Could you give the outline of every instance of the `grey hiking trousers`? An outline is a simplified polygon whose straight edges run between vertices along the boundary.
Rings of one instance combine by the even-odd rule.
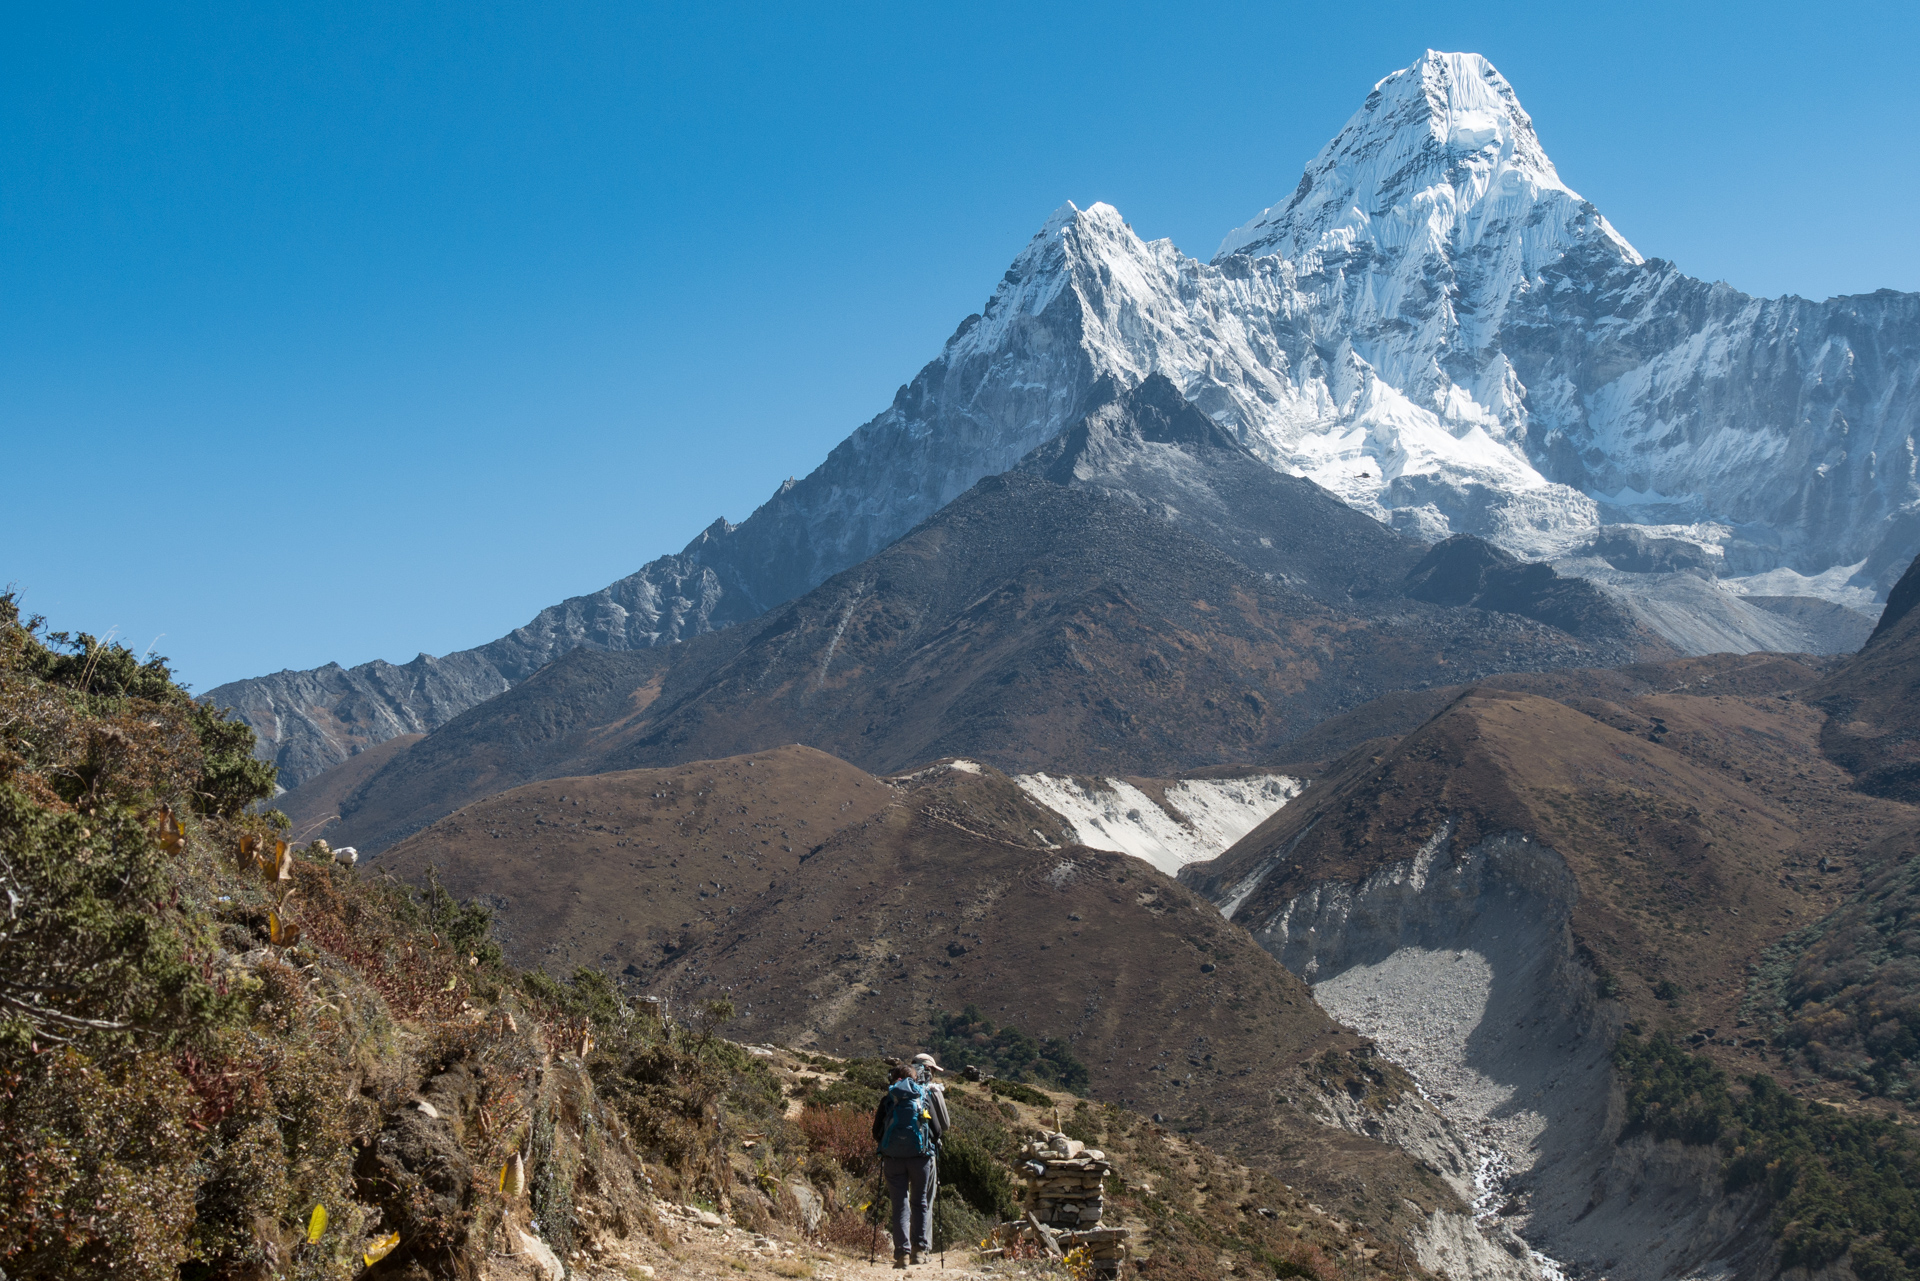
[[[883,1171],[892,1207],[891,1235],[895,1252],[917,1250],[930,1252],[932,1248],[931,1212],[937,1177],[935,1154],[916,1157],[883,1157]]]

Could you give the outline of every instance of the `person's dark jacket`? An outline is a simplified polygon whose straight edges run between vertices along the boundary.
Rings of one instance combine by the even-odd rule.
[[[931,1115],[929,1126],[935,1146],[939,1144],[950,1123],[942,1091],[928,1086],[922,1086],[922,1096]],[[890,1092],[883,1095],[874,1113],[872,1132],[876,1147],[881,1144],[894,1106],[894,1097]]]

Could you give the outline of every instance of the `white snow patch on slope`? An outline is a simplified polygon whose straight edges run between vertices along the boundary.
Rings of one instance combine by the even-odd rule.
[[[1878,610],[1872,585],[1856,585],[1851,581],[1865,569],[1865,559],[1855,564],[1836,566],[1811,576],[1784,567],[1741,578],[1730,578],[1722,581],[1733,591],[1745,595],[1817,597],[1871,614]]]
[[[1216,857],[1293,799],[1304,787],[1303,781],[1286,775],[1258,775],[1235,779],[1186,779],[1165,788],[1167,805],[1163,808],[1135,786],[1116,778],[1096,779],[1089,786],[1073,778],[1035,774],[1016,776],[1014,781],[1035,801],[1061,816],[1084,846],[1134,855],[1172,876],[1187,864]]]
[[[964,758],[955,758],[939,762],[912,773],[896,776],[885,781],[896,785],[903,784],[940,772],[951,771],[977,775],[982,773],[981,765]]]

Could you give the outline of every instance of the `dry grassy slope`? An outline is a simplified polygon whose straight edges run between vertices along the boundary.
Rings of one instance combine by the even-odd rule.
[[[892,790],[872,776],[813,748],[791,746],[764,753],[661,770],[638,770],[528,784],[469,806],[380,856],[377,865],[419,883],[433,865],[456,895],[477,897],[495,907],[495,936],[518,962],[568,968],[580,963],[618,970],[632,963],[649,970],[671,951],[683,950],[741,901],[754,901],[776,878],[794,875],[810,853],[848,823],[864,822],[893,801]]]
[[[755,621],[658,652],[569,656],[428,736],[347,797],[331,841],[381,849],[479,797],[534,779],[673,765],[805,741],[873,771],[891,771],[952,754],[980,758],[1003,769],[1152,776],[1268,755],[1328,717],[1392,690],[1510,670],[1625,661],[1640,653],[1639,640],[1587,644],[1528,618],[1375,595],[1328,603],[1252,568],[1135,503],[1014,473],[987,479],[882,553]]]
[[[1331,767],[1318,785],[1220,858],[1189,870],[1187,882],[1211,893],[1233,883],[1311,826],[1287,863],[1272,873],[1235,917],[1249,924],[1267,919],[1285,902],[1319,880],[1353,881],[1413,854],[1446,817],[1456,818],[1455,851],[1507,830],[1525,833],[1561,854],[1580,885],[1572,930],[1598,966],[1615,974],[1628,1014],[1656,1026],[1717,1029],[1716,1041],[1730,1043],[1750,965],[1779,937],[1827,912],[1859,883],[1860,864],[1889,836],[1914,829],[1913,809],[1853,791],[1851,777],[1820,753],[1823,714],[1788,694],[1649,693],[1616,701],[1588,695],[1591,683],[1568,676],[1564,700],[1482,686],[1460,693],[1442,713],[1402,739],[1379,740]],[[1675,1004],[1656,1000],[1651,985],[1665,977],[1687,989]],[[1748,1071],[1751,1050],[1719,1042],[1714,1052]],[[1771,680],[1764,667],[1751,681]]]
[[[938,767],[888,783],[807,748],[790,749],[669,770],[628,772],[531,785],[464,809],[384,854],[379,863],[412,880],[436,864],[455,894],[483,896],[499,905],[502,938],[557,970],[581,963],[628,970],[643,989],[681,1003],[726,994],[741,1010],[732,1034],[843,1053],[899,1054],[920,1048],[931,1012],[977,1004],[997,1022],[1068,1040],[1091,1072],[1093,1095],[1180,1119],[1200,1136],[1330,1197],[1364,1183],[1389,1217],[1408,1214],[1402,1198],[1429,1208],[1454,1202],[1440,1181],[1399,1151],[1321,1125],[1276,1095],[1302,1096],[1297,1068],[1307,1059],[1362,1046],[1316,1007],[1302,984],[1205,902],[1136,859],[1063,845],[1059,823],[999,774]]]
[[[1536,694],[1565,702],[1585,698],[1621,703],[1658,693],[1698,693],[1761,697],[1804,689],[1847,662],[1839,657],[1759,653],[1722,654],[1634,664],[1616,668],[1565,668],[1548,671],[1503,673],[1474,682],[1481,687]],[[1414,731],[1457,699],[1466,686],[1453,684],[1437,688],[1402,691],[1387,695],[1324,723],[1284,748],[1279,762],[1290,768],[1309,772],[1376,738],[1399,737]]]

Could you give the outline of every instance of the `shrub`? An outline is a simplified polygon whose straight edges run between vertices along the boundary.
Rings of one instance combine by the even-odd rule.
[[[803,1109],[796,1123],[811,1150],[831,1158],[852,1176],[865,1177],[878,1168],[878,1159],[871,1129],[871,1113],[843,1107],[808,1106]]]
[[[1053,1106],[1053,1099],[1036,1089],[1016,1082],[996,1078],[987,1082],[987,1088],[992,1094],[1040,1108]]]
[[[0,1266],[10,1278],[283,1276],[346,1278],[361,1270],[357,1248],[371,1214],[350,1169],[389,1111],[439,1052],[455,1052],[454,1017],[478,976],[417,927],[425,915],[406,888],[296,856],[283,879],[263,878],[254,854],[273,837],[272,817],[250,812],[272,790],[272,767],[253,759],[253,733],[174,685],[163,659],[137,660],[125,647],[42,632],[38,619],[22,622],[12,597],[0,596]],[[316,1204],[328,1206],[330,1227],[311,1243],[301,1227]],[[283,922],[280,944],[264,951],[270,910]],[[458,1036],[479,1038],[481,1029],[462,1022]],[[415,1020],[402,1039],[394,1015]]]
[[[1875,1117],[1846,1114],[1819,1104],[1805,1105],[1764,1074],[1743,1078],[1736,1093],[1722,1070],[1705,1057],[1687,1053],[1662,1034],[1645,1041],[1624,1037],[1615,1054],[1627,1091],[1627,1123],[1622,1137],[1640,1132],[1697,1145],[1717,1142],[1724,1156],[1723,1175],[1728,1189],[1756,1188],[1774,1204],[1769,1227],[1780,1242],[1782,1262],[1789,1267],[1821,1268],[1853,1253],[1857,1274],[1878,1281],[1912,1281],[1920,1258],[1920,1144],[1906,1127]]]
[[[979,1214],[996,1222],[1017,1216],[1019,1196],[1007,1165],[995,1156],[981,1136],[969,1132],[961,1118],[955,1116],[955,1127],[943,1141],[939,1158],[941,1187],[963,1199]]]
[[[55,1052],[33,1072],[12,1072],[5,1086],[6,1124],[0,1128],[0,1249],[10,1277],[58,1277],[112,1273],[157,1281],[174,1276],[189,1254],[186,1238],[195,1216],[194,1144],[190,1140],[188,1104],[168,1056],[152,1053],[112,1056],[102,1063],[74,1048]]]
[[[1733,1107],[1724,1073],[1708,1059],[1687,1053],[1662,1032],[1643,1044],[1633,1037],[1624,1037],[1616,1048],[1615,1062],[1624,1080],[1628,1118],[1622,1137],[1644,1132],[1659,1138],[1700,1145],[1713,1143],[1732,1119]]]
[[[958,1014],[938,1012],[931,1019],[931,1048],[936,1057],[950,1066],[975,1066],[1012,1080],[1028,1080],[1083,1094],[1090,1081],[1089,1069],[1073,1055],[1066,1041],[1050,1037],[1037,1040],[1012,1026],[998,1028],[971,1003]]]

